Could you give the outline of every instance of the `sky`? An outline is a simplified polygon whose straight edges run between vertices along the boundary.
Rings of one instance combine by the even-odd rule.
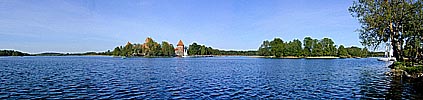
[[[299,39],[302,41],[304,37],[309,36],[319,39],[326,37],[333,39],[336,45],[355,46],[361,47],[356,29],[360,27],[357,19],[353,18],[348,11],[348,7],[352,5],[353,0],[239,0],[0,0],[0,49],[11,49],[31,53],[54,52],[72,53],[93,51],[97,52],[109,50],[113,50],[116,46],[125,45],[128,41],[132,43],[143,43],[146,37],[151,37],[157,42],[167,41],[175,45],[181,39],[186,46],[194,42],[215,48],[226,50],[257,50],[263,40],[271,40],[277,36],[285,41],[290,41],[294,39]]]

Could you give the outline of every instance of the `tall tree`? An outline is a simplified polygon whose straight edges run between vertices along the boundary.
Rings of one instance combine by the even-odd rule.
[[[145,56],[161,56],[161,45],[156,42],[151,38],[147,38],[146,41],[146,43],[144,43],[144,46],[142,51],[144,52]]]
[[[304,41],[304,52],[303,52],[305,56],[311,56],[312,55],[313,43],[313,39],[310,37],[305,37],[303,41]]]
[[[200,55],[207,55],[207,51],[205,45],[202,45],[200,48]]]
[[[163,56],[172,56],[176,53],[175,52],[173,45],[172,45],[165,41],[163,41],[162,44],[161,53],[162,51]]]
[[[279,57],[283,56],[283,52],[285,48],[284,47],[284,43],[282,39],[278,38],[274,38],[274,40],[270,42],[270,44],[272,55],[277,56],[275,57]]]
[[[129,42],[128,41],[123,50],[124,54],[123,56],[131,56],[133,53],[133,45]]]
[[[336,56],[336,47],[334,45],[334,41],[333,43],[332,39],[328,38],[324,38],[320,41],[322,42],[323,50],[323,55],[328,56]]]
[[[271,52],[270,54],[271,50],[270,52],[270,42],[267,40],[263,41],[263,42],[259,48],[258,53],[259,55],[264,56],[270,56]]]
[[[361,57],[367,57],[369,52],[367,48],[368,47],[364,47],[361,51]]]
[[[407,36],[410,32],[421,31],[423,27],[421,23],[422,19],[422,0],[357,0],[359,1],[354,1],[353,5],[348,9],[354,18],[355,16],[361,24],[361,27],[358,31],[360,34],[361,43],[366,46],[371,46],[376,48],[380,44],[384,42],[390,42],[393,48],[393,55],[397,60],[402,61],[403,59],[403,48],[404,40],[409,37]]]
[[[300,40],[296,39],[294,39],[291,45],[291,46],[293,49],[293,56],[297,56],[298,57],[302,55],[302,50],[303,52],[302,45],[302,44]]]
[[[134,44],[133,51],[134,49],[134,54],[138,56],[142,54],[142,45],[140,44]]]
[[[200,53],[200,48],[201,46],[194,42],[193,44],[189,45],[188,52],[189,55],[199,55]]]
[[[341,57],[347,57],[348,56],[348,52],[346,48],[342,45],[340,45],[338,49],[338,56]]]
[[[348,54],[352,56],[353,57],[361,57],[361,49],[357,47],[351,46],[353,47],[347,48]]]
[[[315,39],[313,41],[313,47],[312,54],[315,56],[323,56],[323,46],[321,42],[319,40]]]
[[[113,55],[116,56],[120,56],[120,53],[121,51],[119,47],[116,47],[113,51]]]

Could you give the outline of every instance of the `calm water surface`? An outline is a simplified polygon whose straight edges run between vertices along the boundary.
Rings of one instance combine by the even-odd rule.
[[[387,67],[388,63],[383,62],[379,62],[372,58],[358,59],[270,59],[239,57],[190,58],[134,58],[124,59],[109,57],[0,57],[0,99],[40,99],[44,98],[51,99],[101,99],[105,98],[132,99],[227,99],[248,98],[252,99],[261,98],[287,99],[292,98],[315,99],[329,99],[338,98],[355,99],[359,98],[364,99],[381,99],[386,98],[409,99],[422,99],[422,91],[416,88],[415,84],[409,83],[384,75],[384,73],[390,71]]]

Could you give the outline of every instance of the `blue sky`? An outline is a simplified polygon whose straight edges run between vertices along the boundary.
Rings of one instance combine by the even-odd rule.
[[[63,0],[0,0],[0,49],[13,49],[31,53],[50,52],[73,52],[102,51],[111,50],[117,46],[126,44],[129,40],[132,43],[143,43],[146,37],[151,37],[157,42],[166,41],[176,44],[181,38],[186,45],[195,42],[216,48],[227,50],[255,50],[259,47],[263,40],[270,40],[275,37],[279,37],[286,41],[297,38],[301,40],[306,36],[310,36],[316,38],[331,37],[337,45],[342,44],[348,46],[362,46],[359,42],[358,35],[355,31],[359,26],[357,20],[350,15],[347,9],[352,4],[352,0],[243,0]]]

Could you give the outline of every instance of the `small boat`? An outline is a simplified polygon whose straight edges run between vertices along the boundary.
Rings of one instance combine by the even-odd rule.
[[[122,56],[121,59],[126,59],[127,57],[126,56]]]
[[[396,59],[392,57],[391,58],[387,58],[384,57],[376,59],[379,61],[396,61]]]

